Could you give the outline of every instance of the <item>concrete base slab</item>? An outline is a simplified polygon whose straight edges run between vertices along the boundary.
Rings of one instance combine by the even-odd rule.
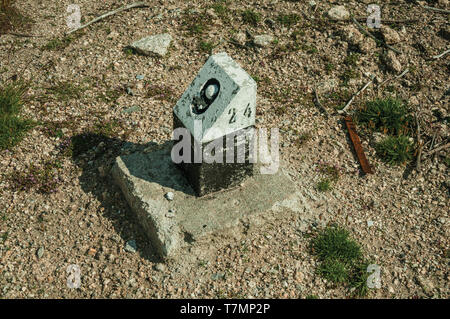
[[[168,143],[149,153],[135,153],[118,157],[112,171],[113,177],[123,192],[131,208],[137,216],[157,252],[164,257],[171,257],[176,255],[180,248],[191,245],[197,242],[204,242],[213,236],[232,232],[237,227],[253,223],[261,223],[267,215],[280,213],[285,208],[295,211],[302,211],[302,197],[297,191],[295,185],[281,168],[276,174],[270,175],[257,174],[244,180],[240,186],[201,197],[197,197],[180,169],[172,162],[170,154],[172,145]],[[175,193],[173,200],[169,200],[164,196],[169,192]]]

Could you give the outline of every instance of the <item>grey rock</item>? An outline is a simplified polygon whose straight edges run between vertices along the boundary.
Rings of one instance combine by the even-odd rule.
[[[131,44],[131,48],[135,49],[138,52],[145,55],[155,55],[160,57],[165,56],[172,40],[172,36],[167,33],[162,34],[152,35],[141,39]]]
[[[212,280],[218,280],[223,279],[225,278],[225,274],[221,272],[220,272],[213,274],[211,277]]]
[[[172,201],[174,198],[174,194],[173,192],[169,192],[165,194],[165,198],[170,201]]]
[[[238,43],[242,45],[245,45],[246,41],[246,37],[245,33],[241,32],[240,32],[236,34],[235,34],[233,38],[233,40],[234,40]]]
[[[122,111],[122,113],[126,113],[129,114],[135,112],[140,112],[141,110],[142,109],[138,106],[132,106],[128,108],[126,108],[126,109]]]
[[[37,251],[37,252],[36,254],[39,259],[43,257],[44,251],[44,247],[40,247]]]
[[[131,240],[127,242],[125,246],[124,250],[131,253],[135,253],[137,250],[137,246],[135,240]]]
[[[385,62],[387,67],[392,71],[399,73],[402,71],[402,66],[398,59],[397,58],[394,52],[390,51],[389,51],[385,57]]]
[[[135,95],[134,94],[131,88],[129,87],[126,88],[127,94],[131,95]]]
[[[269,35],[258,35],[254,37],[254,44],[261,47],[265,47],[269,45],[273,42],[274,38],[273,36]]]
[[[160,263],[158,263],[157,265],[156,263],[155,270],[156,270],[160,272],[164,272],[166,270],[166,266],[164,264]]]
[[[328,15],[331,19],[336,20],[340,20],[340,21],[344,20],[348,20],[350,18],[350,14],[348,10],[344,7],[346,6],[334,6],[328,11]]]
[[[388,26],[387,26],[383,24],[381,27],[381,32],[383,36],[384,40],[387,44],[395,44],[401,41],[401,39],[397,31],[394,30]]]

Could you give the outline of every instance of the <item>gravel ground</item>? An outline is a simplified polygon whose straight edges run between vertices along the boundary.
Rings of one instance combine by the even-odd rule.
[[[448,156],[445,150],[433,158],[424,159],[419,173],[408,166],[390,167],[376,157],[371,133],[361,131],[361,139],[369,160],[377,169],[374,175],[362,176],[340,117],[335,115],[334,106],[343,103],[375,74],[375,83],[354,100],[351,110],[376,97],[394,94],[420,110],[423,139],[428,142],[437,131],[435,146],[448,140],[448,122],[438,120],[436,114],[448,116],[450,55],[431,61],[430,57],[448,50],[450,33],[448,15],[424,9],[408,1],[382,1],[382,18],[401,21],[413,19],[413,23],[403,22],[380,31],[402,54],[391,53],[360,33],[350,21],[330,21],[326,14],[332,6],[343,5],[357,17],[366,17],[367,1],[316,1],[315,7],[308,1],[230,1],[225,16],[208,9],[212,2],[196,1],[151,1],[151,7],[131,9],[96,23],[85,29],[63,48],[48,50],[43,48],[54,38],[62,39],[65,31],[68,1],[19,1],[16,6],[35,21],[29,33],[44,37],[21,37],[3,34],[0,38],[0,77],[2,82],[17,74],[30,83],[23,115],[46,124],[33,128],[16,148],[0,151],[0,297],[5,298],[219,298],[303,298],[312,294],[322,298],[349,298],[349,289],[334,286],[315,274],[317,263],[309,248],[311,234],[327,224],[335,222],[348,228],[371,260],[381,267],[381,288],[370,291],[368,298],[449,298],[449,199]],[[193,247],[175,260],[161,261],[153,253],[119,189],[112,182],[109,172],[115,156],[170,139],[172,123],[172,107],[209,56],[201,47],[201,41],[214,44],[213,53],[225,51],[258,80],[257,124],[261,127],[279,127],[282,133],[281,156],[283,164],[307,200],[310,213],[307,217],[287,213],[257,229],[252,229],[224,242],[219,238],[206,247]],[[56,157],[60,166],[53,168],[60,181],[55,192],[45,195],[35,188],[25,191],[14,191],[10,178],[32,163],[39,165]],[[115,123],[114,129],[92,149],[78,157],[60,156],[60,145],[67,138],[84,132],[97,124]],[[173,43],[166,57],[156,58],[126,53],[125,46],[143,37],[166,32],[172,35]],[[320,178],[316,167],[324,161],[340,167],[340,177],[330,192],[320,192],[315,188]],[[122,5],[119,1],[79,1],[82,17],[87,21]],[[73,263],[81,268],[81,288],[68,289],[66,268]],[[261,13],[261,20],[257,26],[244,24],[240,15],[232,12],[248,9]],[[190,10],[191,21],[207,21],[203,34],[192,34],[183,22],[187,20],[185,10]],[[57,94],[49,88],[66,81],[79,89],[79,95]],[[254,35],[270,34],[276,40],[263,47],[247,45]],[[301,18],[293,27],[283,26],[278,19],[279,14],[296,14]],[[313,103],[314,87],[330,115],[327,119]],[[448,0],[419,3],[450,10]],[[351,63],[346,58],[355,46],[361,51],[359,59]],[[411,70],[402,78],[380,85],[407,67]],[[58,123],[63,135],[48,134],[51,123]],[[161,87],[166,96],[148,96],[156,87]],[[300,39],[301,50],[289,49],[295,38]],[[343,84],[343,74],[350,69],[355,73]],[[125,247],[130,240],[136,241],[137,251]],[[303,143],[298,139],[301,134],[311,135]]]

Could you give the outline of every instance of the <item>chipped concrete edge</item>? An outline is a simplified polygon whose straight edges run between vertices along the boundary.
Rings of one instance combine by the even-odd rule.
[[[151,207],[151,203],[142,196],[135,194],[134,182],[132,180],[134,177],[130,174],[128,169],[122,159],[118,156],[112,169],[112,174],[114,179],[122,191],[126,199],[132,210],[136,213],[137,217],[145,231],[151,242],[153,247],[160,256],[168,256],[174,253],[179,247],[182,241],[180,237],[180,233],[177,229],[176,225],[167,225],[166,219],[162,214],[162,209],[158,207]]]

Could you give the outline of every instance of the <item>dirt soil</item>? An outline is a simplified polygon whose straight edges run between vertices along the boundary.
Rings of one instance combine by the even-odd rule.
[[[426,154],[434,137],[434,146],[448,143],[450,54],[434,60],[430,58],[449,49],[449,14],[424,9],[412,1],[382,1],[381,6],[382,30],[370,30],[378,39],[390,42],[401,54],[395,53],[359,32],[352,20],[332,21],[327,14],[331,7],[343,4],[355,17],[366,18],[368,1],[293,1],[271,0],[225,2],[226,10],[211,9],[212,1],[149,1],[150,7],[130,9],[93,24],[65,40],[67,8],[71,1],[17,0],[16,7],[35,21],[30,29],[16,32],[40,37],[8,34],[0,36],[0,78],[2,83],[16,77],[29,82],[23,116],[39,122],[16,147],[0,151],[0,298],[295,298],[347,298],[353,295],[348,288],[331,284],[316,274],[318,260],[311,254],[310,237],[328,223],[337,223],[347,228],[360,244],[366,256],[381,268],[381,289],[370,289],[367,298],[449,298],[449,208],[448,150],[423,158],[420,171],[415,170],[415,161],[403,166],[389,166],[377,158],[373,143],[378,136],[357,126],[368,159],[375,168],[375,174],[363,176],[341,117],[336,111],[374,75],[376,80],[350,105],[351,112],[371,99],[393,95],[405,100],[418,115]],[[210,55],[226,51],[258,82],[257,123],[258,127],[279,128],[281,133],[280,153],[283,165],[308,201],[313,221],[306,224],[301,216],[287,213],[257,229],[251,229],[227,241],[218,240],[207,247],[193,248],[179,259],[163,261],[156,256],[109,172],[116,156],[169,140],[171,136],[172,108]],[[172,35],[173,41],[167,55],[161,58],[138,55],[125,49],[130,43],[146,36],[167,32]],[[28,171],[31,164],[42,167],[49,162],[50,186],[35,186],[21,190],[14,186],[14,177]],[[122,1],[79,1],[83,23],[123,5]],[[317,168],[322,161],[339,167],[340,175],[329,192],[320,192],[316,185],[322,177]],[[73,290],[67,286],[67,266],[77,264],[81,271],[81,287]],[[269,34],[275,40],[260,47],[252,44],[253,36]],[[261,15],[256,25],[242,19],[242,10],[251,10]],[[450,10],[449,1],[419,1],[420,4]],[[325,116],[314,102],[314,88],[330,116]],[[67,146],[76,137],[82,151],[68,153]],[[137,250],[124,249],[129,240],[136,240]],[[384,83],[406,69],[410,71],[400,78]],[[290,14],[300,18],[278,19]]]

